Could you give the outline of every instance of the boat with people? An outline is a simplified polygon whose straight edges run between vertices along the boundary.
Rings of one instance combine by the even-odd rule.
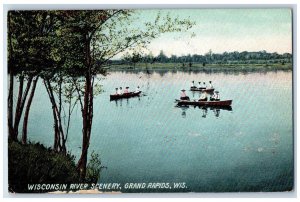
[[[177,101],[177,105],[180,106],[188,105],[201,106],[219,106],[217,107],[231,106],[232,102],[232,100],[224,100],[220,101],[222,100],[216,101],[199,101],[195,100],[191,101],[185,100],[175,100]]]
[[[206,88],[204,87],[200,88],[196,87],[192,87],[191,86],[190,91],[194,91],[205,92],[210,93],[214,92],[215,89],[213,88]]]
[[[139,92],[131,92],[120,94],[111,94],[110,96],[110,100],[115,100],[124,98],[128,98],[135,97],[140,95],[142,91],[137,91]]]
[[[201,91],[207,88],[205,87],[201,87],[191,86],[190,89],[192,91]]]
[[[198,82],[198,88],[194,83],[194,82],[193,80],[190,87],[190,91],[196,91],[203,92],[212,93],[214,92],[214,88],[212,84],[212,81],[209,81],[209,83],[207,86],[204,81],[202,85],[201,82]]]

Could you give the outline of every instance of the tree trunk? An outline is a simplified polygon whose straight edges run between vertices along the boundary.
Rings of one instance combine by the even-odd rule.
[[[15,141],[17,141],[17,135],[15,130],[16,124],[16,120],[19,115],[20,108],[21,104],[23,89],[24,81],[24,77],[21,75],[19,78],[19,89],[17,101],[15,113],[15,118],[13,130],[13,134],[12,139]]]
[[[88,35],[87,33],[85,47],[86,69],[87,70],[85,78],[85,83],[84,102],[82,112],[83,125],[82,132],[83,139],[82,140],[82,149],[81,156],[77,164],[77,169],[80,175],[80,180],[83,181],[85,180],[86,174],[87,157],[90,140],[91,131],[93,115],[93,83],[91,59],[90,44],[90,40],[88,39]]]
[[[59,131],[58,126],[58,122],[55,110],[56,105],[54,100],[53,102],[53,97],[51,95],[50,90],[51,86],[48,86],[49,81],[48,83],[46,80],[48,79],[44,79],[44,81],[43,81],[47,91],[52,107],[53,116],[54,122],[54,142],[53,147],[54,151],[59,152],[60,144]]]
[[[29,77],[24,93],[23,92],[24,76],[20,76],[20,84],[18,98],[16,109],[14,124],[14,129],[13,135],[14,133],[13,140],[17,141],[18,137],[18,133],[19,125],[23,111],[27,96],[31,86],[32,80],[32,76]]]
[[[13,91],[14,85],[13,66],[13,53],[12,38],[10,28],[11,19],[10,16],[10,12],[8,12],[8,35],[9,51],[8,70],[8,71],[10,75],[10,82],[8,96],[8,121],[9,137],[10,139],[14,139],[13,120]]]
[[[14,138],[13,121],[13,93],[14,83],[14,79],[12,71],[10,71],[10,80],[8,100],[8,124],[9,134],[9,138],[14,139],[13,136]]]
[[[78,170],[80,174],[80,180],[82,181],[85,179],[86,173],[87,156],[88,152],[90,136],[91,132],[91,127],[90,106],[92,103],[90,102],[91,94],[91,80],[90,75],[87,75],[86,77],[86,81],[84,99],[84,107],[82,111],[83,124],[82,133],[83,137],[82,142],[82,149],[81,156],[78,162],[77,167]]]
[[[27,143],[27,129],[29,114],[32,101],[34,96],[37,83],[38,79],[38,75],[34,81],[33,80],[33,85],[31,91],[27,104],[25,112],[23,124],[22,139],[22,143],[25,144]]]
[[[54,122],[54,132],[55,130],[54,137],[54,150],[58,152],[63,152],[61,153],[66,154],[66,147],[65,142],[66,142],[64,134],[63,127],[62,129],[61,115],[57,106],[51,85],[49,80],[48,79],[44,79],[44,83],[48,94],[52,105],[53,114]]]

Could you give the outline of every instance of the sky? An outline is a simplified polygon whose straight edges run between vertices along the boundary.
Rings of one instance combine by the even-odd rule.
[[[154,20],[159,11],[163,15],[169,13],[171,17],[188,18],[196,23],[193,28],[186,32],[162,34],[160,37],[155,39],[149,44],[147,53],[151,51],[154,55],[158,55],[161,49],[167,56],[176,55],[199,54],[203,55],[211,49],[213,53],[219,53],[237,51],[257,51],[266,50],[267,52],[288,53],[292,53],[292,14],[290,9],[267,9],[173,9],[159,10],[155,9],[151,10],[138,10],[135,15],[139,19],[135,23],[137,27],[144,22]],[[196,37],[191,37],[192,32],[196,34]]]

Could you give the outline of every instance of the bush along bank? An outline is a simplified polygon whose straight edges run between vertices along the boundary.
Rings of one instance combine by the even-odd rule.
[[[19,142],[9,140],[8,145],[8,188],[10,193],[42,193],[56,191],[77,191],[70,188],[70,184],[79,183],[97,183],[100,176],[100,172],[103,167],[100,160],[99,155],[92,152],[91,158],[88,164],[86,178],[84,182],[79,182],[79,174],[77,171],[75,161],[75,156],[70,154],[64,155],[60,153],[54,152],[51,148],[47,148],[43,145],[39,143],[34,143],[22,144]]]

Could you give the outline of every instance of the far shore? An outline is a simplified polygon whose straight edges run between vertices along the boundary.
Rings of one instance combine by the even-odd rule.
[[[291,70],[294,68],[293,67],[292,63],[280,64],[281,63],[269,64],[205,64],[205,65],[197,63],[193,64],[190,67],[188,63],[183,66],[182,63],[155,63],[151,64],[147,63],[138,63],[134,65],[130,64],[111,65],[107,68],[110,70],[129,70],[127,71],[135,70],[139,71],[156,70],[166,70],[173,71],[171,70],[184,71],[262,71],[285,70]]]

